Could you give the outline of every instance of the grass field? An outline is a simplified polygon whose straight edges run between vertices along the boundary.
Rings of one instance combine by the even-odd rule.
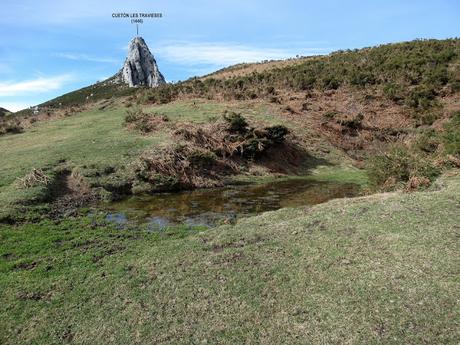
[[[0,343],[5,344],[143,344],[147,343],[166,344],[256,344],[456,344],[460,340],[458,320],[459,263],[460,181],[459,176],[440,179],[432,189],[426,192],[381,194],[361,198],[336,200],[307,209],[285,209],[242,220],[236,224],[203,231],[181,228],[162,233],[150,233],[137,229],[116,230],[96,219],[70,219],[58,224],[49,222],[0,228]]]
[[[61,162],[74,166],[93,165],[100,167],[111,165],[118,166],[123,165],[143,149],[164,139],[160,136],[144,137],[128,131],[122,126],[125,110],[121,108],[115,110],[105,111],[88,111],[66,118],[39,122],[22,134],[0,136],[1,165],[0,170],[0,217],[10,212],[13,204],[33,199],[41,192],[40,188],[18,189],[14,183],[15,179],[28,173],[34,168],[46,168],[51,169]]]
[[[2,152],[0,170],[0,219],[5,218],[21,209],[20,205],[29,203],[34,200],[40,200],[40,195],[44,194],[44,188],[38,187],[20,190],[15,184],[16,179],[24,176],[34,168],[44,169],[51,172],[56,166],[65,164],[73,168],[86,168],[101,172],[106,167],[121,168],[134,159],[144,150],[155,145],[171,142],[170,133],[167,128],[145,135],[127,129],[123,124],[127,109],[121,106],[106,110],[99,110],[96,105],[94,109],[86,111],[61,119],[47,120],[37,122],[23,133],[0,136],[0,152]],[[283,123],[280,117],[276,115],[276,108],[264,102],[214,102],[196,99],[173,102],[169,104],[143,107],[144,111],[166,115],[170,121],[170,125],[180,122],[204,123],[220,118],[225,110],[240,112],[253,123],[270,125]],[[288,126],[293,125],[283,122]]]

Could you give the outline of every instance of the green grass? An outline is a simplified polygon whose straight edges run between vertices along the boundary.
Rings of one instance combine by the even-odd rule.
[[[355,184],[361,187],[367,186],[368,180],[366,171],[346,165],[321,165],[310,170],[308,174],[306,169],[305,171],[305,175],[285,176],[275,176],[271,175],[263,176],[258,176],[238,175],[231,178],[229,182],[237,184],[240,183],[263,184],[278,181],[298,179],[303,180],[309,180],[328,182],[334,182],[346,184],[349,183]]]
[[[267,125],[271,125],[282,124],[282,119],[276,115],[276,111],[274,106],[263,102],[248,101],[230,102],[222,102],[210,101],[202,99],[187,100],[175,101],[167,104],[150,106],[147,109],[152,112],[165,115],[172,121],[189,121],[197,123],[206,123],[212,120],[221,118],[223,113],[227,110],[241,113],[244,117],[254,121],[262,121]]]
[[[31,128],[20,134],[0,136],[0,152],[2,152],[0,170],[0,213],[8,212],[12,203],[31,198],[37,190],[18,190],[14,185],[15,178],[24,176],[34,168],[55,167],[61,160],[73,166],[121,166],[146,147],[164,140],[163,135],[144,137],[128,130],[123,125],[125,111],[122,107],[114,110],[104,111],[94,110],[81,113],[68,118],[38,122]]]
[[[124,123],[127,108],[120,107],[110,110],[100,110],[96,108],[66,118],[36,122],[33,126],[20,134],[0,136],[0,150],[2,154],[2,163],[0,167],[0,219],[15,218],[15,214],[21,211],[23,204],[42,200],[47,192],[45,187],[18,189],[14,182],[19,177],[23,177],[34,168],[45,169],[49,174],[57,165],[64,165],[84,171],[102,171],[107,167],[119,168],[125,166],[147,147],[154,145],[167,143],[171,140],[167,129],[154,132],[145,137],[132,130],[127,130]],[[227,102],[215,102],[197,99],[173,102],[165,105],[147,106],[143,111],[164,114],[171,120],[170,124],[185,122],[206,123],[214,119],[219,119],[225,110],[240,112],[255,126],[284,124],[295,129],[291,124],[282,122],[275,106],[263,102],[253,101]]]
[[[196,99],[198,100],[193,100],[177,101],[162,105],[157,105],[147,108],[150,111],[167,116],[172,121],[189,121],[199,123],[204,123],[209,122],[209,120],[220,116],[226,108],[225,104]]]
[[[5,344],[129,344],[144,343],[167,344],[256,344],[456,344],[460,340],[458,331],[459,251],[458,241],[460,218],[460,176],[440,179],[430,192],[379,194],[364,198],[336,200],[310,208],[284,209],[241,220],[234,226],[224,226],[189,236],[184,230],[166,235],[151,234],[135,230],[116,230],[96,220],[67,220],[58,224],[44,222],[39,224],[0,228],[0,343]]]

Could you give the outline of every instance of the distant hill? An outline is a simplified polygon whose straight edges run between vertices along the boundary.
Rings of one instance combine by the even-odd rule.
[[[11,113],[10,111],[4,108],[0,107],[0,117],[4,116],[9,113]]]
[[[460,108],[458,97],[460,90],[460,39],[435,40],[431,39],[389,44],[368,48],[338,51],[324,56],[303,57],[249,64],[243,63],[228,67],[202,77],[195,77],[179,83],[161,85],[155,88],[138,87],[131,88],[124,84],[114,83],[114,77],[99,83],[71,92],[39,105],[41,113],[65,112],[74,113],[83,106],[89,109],[100,100],[120,101],[125,104],[142,106],[155,104],[159,105],[198,98],[216,102],[235,102],[255,101],[278,107],[277,113],[289,122],[294,122],[299,126],[313,131],[354,158],[361,160],[371,152],[377,152],[388,143],[401,141],[418,128],[426,126],[438,129]],[[17,114],[28,116],[32,115],[30,110],[25,110]]]
[[[383,45],[369,48],[336,51],[328,55],[295,58],[284,60],[255,63],[243,63],[227,67],[202,77],[196,77],[174,84],[166,84],[151,90],[140,88],[133,89],[121,84],[113,84],[113,78],[66,94],[44,103],[40,106],[48,107],[75,106],[106,98],[119,97],[146,92],[151,103],[167,103],[172,100],[185,97],[204,97],[209,99],[213,97],[240,100],[262,98],[274,99],[277,93],[305,92],[309,90],[328,91],[351,87],[357,90],[372,89],[377,90],[388,98],[396,102],[412,102],[415,107],[427,105],[418,95],[430,93],[438,95],[441,90],[450,90],[456,92],[460,87],[460,39],[448,39],[444,40],[421,40]]]

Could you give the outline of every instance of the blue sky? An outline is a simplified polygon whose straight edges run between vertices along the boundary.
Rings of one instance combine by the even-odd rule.
[[[225,66],[237,63],[286,58],[301,55],[325,54],[338,49],[357,48],[392,42],[411,40],[418,38],[446,38],[460,36],[460,0],[386,0],[350,1],[326,0],[317,1],[225,0],[158,1],[136,0],[58,0],[1,0],[2,16],[0,23],[0,106],[14,111],[36,104],[111,76],[120,69],[125,57],[127,44],[135,34],[135,27],[126,19],[112,19],[113,12],[163,12],[164,18],[147,20],[140,27],[140,35],[144,37],[155,56],[161,70],[168,81],[184,80],[192,76],[205,74]]]

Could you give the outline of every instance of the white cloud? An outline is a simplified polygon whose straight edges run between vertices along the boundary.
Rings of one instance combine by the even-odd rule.
[[[66,74],[50,77],[40,77],[32,80],[28,80],[19,82],[0,82],[0,97],[11,96],[20,96],[25,94],[36,93],[42,93],[57,90],[61,88],[64,84],[72,79],[71,75]]]
[[[216,43],[206,42],[202,43],[190,42],[175,42],[173,43],[161,45],[155,49],[158,55],[166,59],[179,64],[194,65],[200,64],[225,65],[230,65],[245,62],[258,62],[263,60],[282,59],[293,57],[297,55],[314,55],[328,53],[330,50],[326,48],[306,48],[293,51],[288,49],[268,48],[261,48],[238,44],[230,43]]]
[[[102,57],[96,57],[85,54],[77,53],[56,53],[55,56],[71,60],[80,61],[96,62],[103,63],[119,63],[120,61],[116,59],[112,58]]]
[[[10,111],[15,112],[24,109],[28,108],[31,104],[24,103],[20,102],[0,102],[0,107],[4,108]]]

